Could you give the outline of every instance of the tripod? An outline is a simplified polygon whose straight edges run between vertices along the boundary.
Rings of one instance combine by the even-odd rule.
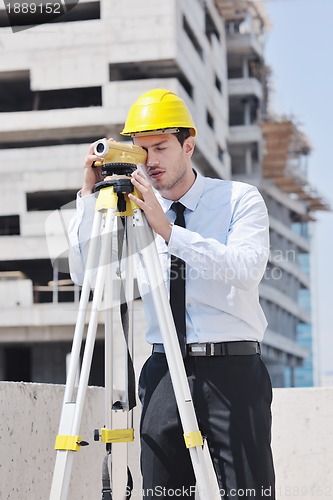
[[[92,359],[99,313],[103,297],[107,308],[105,320],[105,428],[101,429],[100,435],[109,452],[113,443],[128,443],[134,439],[131,411],[128,393],[121,404],[121,409],[128,412],[128,429],[114,429],[114,404],[112,400],[113,387],[111,362],[112,356],[112,313],[108,303],[113,297],[113,282],[110,273],[110,252],[112,252],[112,233],[116,217],[121,216],[124,220],[127,243],[126,298],[130,303],[133,298],[133,269],[134,237],[143,259],[158,320],[177,404],[184,433],[185,445],[189,450],[199,494],[201,500],[211,500],[217,493],[217,482],[212,485],[207,466],[207,453],[204,454],[202,434],[199,429],[167,294],[157,251],[155,246],[154,235],[139,207],[129,199],[127,193],[134,190],[129,178],[124,175],[98,184],[99,193],[97,198],[91,236],[76,325],[58,435],[55,446],[57,454],[50,496],[50,500],[66,500],[67,498],[74,455],[85,443],[79,434]],[[77,394],[74,399],[74,385],[79,363],[86,314],[98,253],[99,255],[96,279]],[[126,481],[121,481],[123,490],[113,498],[125,499]],[[111,490],[105,498],[112,499]],[[130,320],[129,332],[133,327]],[[125,355],[125,365],[129,359]],[[126,470],[126,463],[122,469]]]

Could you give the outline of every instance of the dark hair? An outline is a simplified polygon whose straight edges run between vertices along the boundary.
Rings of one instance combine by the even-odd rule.
[[[181,146],[183,146],[185,140],[191,135],[190,133],[190,129],[188,128],[179,128],[179,132],[175,133],[175,135]]]

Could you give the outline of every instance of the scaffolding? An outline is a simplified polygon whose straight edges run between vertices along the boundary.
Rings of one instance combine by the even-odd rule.
[[[330,211],[331,209],[329,205],[317,192],[309,183],[307,179],[307,159],[312,149],[312,147],[307,137],[296,125],[292,119],[270,119],[261,125],[265,144],[265,150],[263,158],[263,177],[270,180],[283,191],[298,200],[305,202],[307,206],[307,216],[304,216],[309,220],[313,220],[311,213],[318,211]]]
[[[260,21],[261,29],[263,31],[267,31],[271,28],[271,23],[269,19],[262,3],[260,0],[215,0],[215,4],[221,15],[226,22],[241,22],[245,20],[249,15],[254,18]]]

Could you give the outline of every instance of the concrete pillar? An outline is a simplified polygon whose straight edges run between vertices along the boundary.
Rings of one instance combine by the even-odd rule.
[[[248,147],[245,152],[245,171],[247,175],[251,175],[253,173],[252,162],[252,154],[251,149],[252,148]]]
[[[244,99],[244,125],[247,126],[251,125],[251,105],[250,100],[246,99]]]
[[[249,78],[249,67],[248,60],[245,56],[242,61],[242,77],[245,78]]]

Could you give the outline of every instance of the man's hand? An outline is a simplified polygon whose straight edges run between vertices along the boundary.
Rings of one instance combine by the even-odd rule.
[[[143,200],[135,197],[132,193],[128,195],[130,199],[136,203],[144,212],[148,222],[152,229],[162,237],[167,242],[169,242],[172,229],[172,225],[167,218],[161,206],[156,197],[151,185],[141,172],[137,170],[132,173],[131,181],[135,188],[141,193]]]
[[[95,155],[94,152],[95,143],[92,143],[89,148],[87,156],[85,157],[84,168],[84,172],[83,183],[81,191],[81,196],[85,196],[91,194],[93,191],[95,184],[103,180],[101,173],[101,167],[93,167],[93,163],[102,159]]]

